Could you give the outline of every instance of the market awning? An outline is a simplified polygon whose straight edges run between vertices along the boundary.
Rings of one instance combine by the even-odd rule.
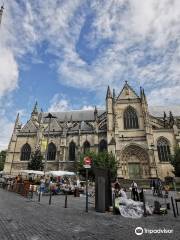
[[[25,174],[29,174],[40,175],[44,175],[44,172],[43,171],[31,170],[21,170],[20,173],[23,174],[24,173]]]
[[[44,173],[47,175],[51,175],[56,177],[61,176],[73,176],[77,175],[73,172],[65,171],[51,171]]]

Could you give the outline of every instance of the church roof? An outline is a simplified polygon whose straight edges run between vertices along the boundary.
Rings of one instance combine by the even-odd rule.
[[[50,127],[50,131],[61,131],[62,129],[62,127],[60,126],[55,118],[54,118],[52,119],[51,120]],[[46,132],[48,132],[49,128],[48,130],[48,124],[45,131]]]
[[[92,131],[93,129],[94,128],[87,123],[83,121],[82,120],[81,124],[80,128],[81,126],[81,131]]]
[[[24,125],[24,126],[21,130],[20,132],[36,132],[37,131],[37,127],[31,119]]]
[[[64,122],[65,116],[67,120],[68,121],[74,121],[78,122],[85,121],[94,121],[94,110],[71,110],[73,111],[59,112],[51,112],[52,115],[56,117],[59,122]],[[98,116],[100,116],[107,111],[100,109],[102,110],[98,110]],[[45,119],[44,117],[48,115],[46,114],[48,113],[43,113],[43,118],[44,118],[44,122],[48,122],[48,119]]]

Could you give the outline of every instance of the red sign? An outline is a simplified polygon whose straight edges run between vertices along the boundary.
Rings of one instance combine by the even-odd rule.
[[[84,165],[91,165],[92,161],[92,159],[91,158],[87,156],[88,157],[84,157]]]

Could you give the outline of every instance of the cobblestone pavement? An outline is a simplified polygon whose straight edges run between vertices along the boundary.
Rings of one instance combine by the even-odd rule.
[[[7,192],[6,190],[0,189],[0,240],[62,240],[78,240],[116,240],[123,239],[121,240],[152,239],[173,239],[180,240],[180,216],[175,218],[170,210],[166,216],[159,216],[155,215],[138,219],[128,219],[118,215],[112,215],[112,213],[95,213],[93,204],[91,204],[88,213],[85,212],[85,197],[75,198],[72,196],[68,196],[68,208],[64,208],[64,203],[65,197],[61,195],[59,196],[53,196],[51,206],[48,205],[49,197],[47,196],[42,197],[41,202],[39,203],[36,196],[31,200],[11,192]],[[173,229],[173,234],[142,234],[141,236],[137,236],[134,232],[136,227],[139,227],[151,229]],[[145,193],[150,202],[154,200],[148,196],[148,193]]]

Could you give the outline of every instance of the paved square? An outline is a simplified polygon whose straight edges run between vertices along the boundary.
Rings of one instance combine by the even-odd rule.
[[[93,204],[91,205],[88,213],[85,212],[85,197],[76,198],[73,196],[68,196],[68,208],[64,208],[64,203],[65,197],[62,195],[52,197],[52,205],[48,205],[49,196],[43,196],[40,203],[39,203],[36,195],[32,201],[15,193],[5,191],[7,190],[0,189],[0,239],[3,240],[57,240],[55,239],[69,240],[73,239],[86,240],[95,239],[99,240],[138,239],[173,239],[180,240],[180,217],[174,218],[172,211],[169,211],[167,215],[163,216],[159,216],[155,215],[138,219],[128,219],[118,215],[114,215],[110,213],[98,213],[94,211]],[[173,234],[142,234],[141,236],[137,236],[134,231],[136,227],[140,227],[150,229],[173,229]],[[147,192],[147,197],[151,203],[153,200]]]

